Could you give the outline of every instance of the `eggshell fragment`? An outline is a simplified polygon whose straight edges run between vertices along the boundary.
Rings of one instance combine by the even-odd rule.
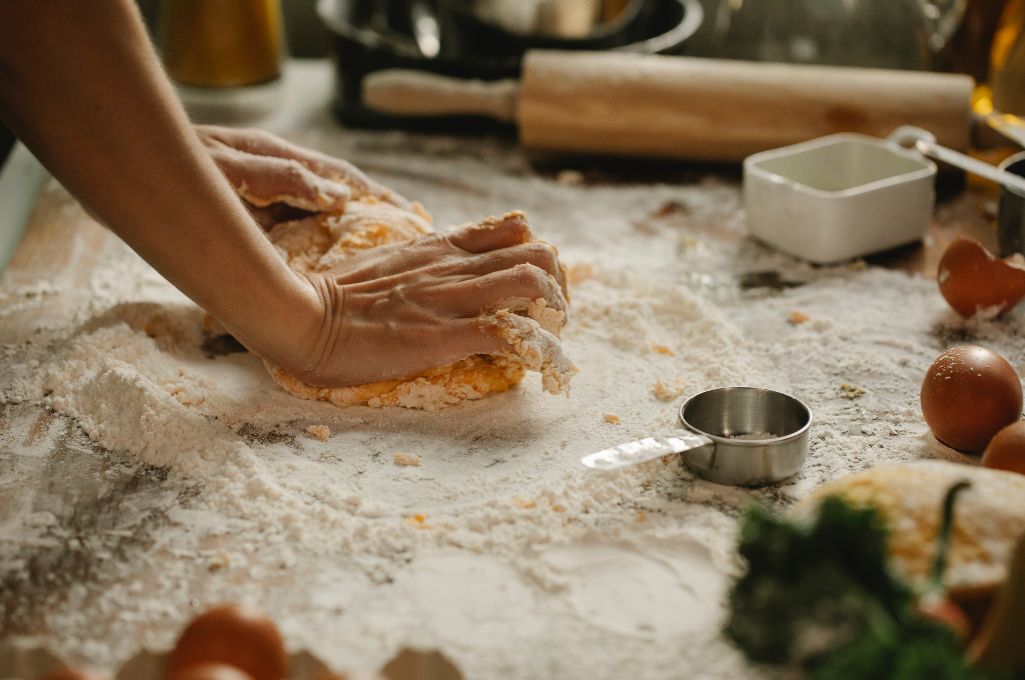
[[[37,680],[106,680],[106,676],[90,671],[65,667],[60,669],[51,671],[37,678]]]
[[[251,676],[232,666],[221,664],[201,664],[190,666],[167,676],[167,680],[252,680]]]
[[[166,661],[165,673],[168,680],[192,666],[224,664],[242,671],[254,680],[281,680],[287,676],[287,654],[280,634],[272,620],[255,607],[235,604],[221,604],[199,615],[186,627]]]
[[[990,318],[1005,313],[1025,298],[1025,265],[1013,260],[1002,260],[995,257],[976,240],[960,235],[946,250],[939,264],[938,279],[940,292],[947,301],[962,317],[969,318],[977,314]]]
[[[971,345],[964,345],[949,349],[938,357],[929,368],[922,385],[920,397],[924,418],[939,441],[958,450],[974,453],[982,452],[996,433],[1020,419],[1023,399],[1020,379],[1011,365],[1000,355],[985,348]]]
[[[1015,472],[1025,475],[1025,422],[1020,420],[999,431],[993,438],[987,447],[982,459],[982,465],[989,468]]]

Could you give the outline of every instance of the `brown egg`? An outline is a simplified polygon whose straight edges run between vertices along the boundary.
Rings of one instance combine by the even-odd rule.
[[[924,417],[937,439],[950,447],[967,452],[978,453],[984,450],[993,436],[1003,428],[1019,419],[1022,411],[1022,389],[1020,380],[1013,368],[1003,357],[985,348],[971,345],[964,345],[949,349],[938,357],[927,371],[921,390],[921,404]]]
[[[937,280],[941,294],[961,316],[968,318],[980,313],[988,317],[995,317],[1014,307],[1025,297],[1025,266],[1018,261],[997,259],[976,240],[960,235],[946,250],[939,263]]]
[[[107,680],[107,676],[86,670],[69,668],[68,667],[57,670],[51,671],[39,677],[37,680]]]
[[[992,439],[986,449],[982,459],[982,465],[989,468],[1015,472],[1025,475],[1025,422],[1020,420],[999,431]]]
[[[251,676],[235,667],[219,663],[213,664],[206,663],[190,666],[166,676],[167,680],[252,680]]]
[[[168,679],[177,678],[178,673],[190,667],[206,664],[225,664],[245,672],[254,680],[280,680],[287,676],[287,656],[282,639],[274,623],[261,610],[246,605],[224,604],[213,608],[196,617],[181,634],[175,647],[167,658],[165,674]]]

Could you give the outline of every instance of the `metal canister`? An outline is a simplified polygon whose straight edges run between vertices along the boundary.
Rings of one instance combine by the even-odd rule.
[[[284,49],[283,27],[280,0],[163,0],[159,26],[162,58],[170,76],[181,84],[205,87],[232,87],[254,85],[271,81],[279,77]]]

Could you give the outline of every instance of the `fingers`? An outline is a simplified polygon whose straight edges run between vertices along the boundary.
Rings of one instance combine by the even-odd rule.
[[[249,206],[249,211],[255,220],[265,231],[269,231],[277,225],[282,223],[291,222],[311,216],[314,213],[284,204],[274,204],[263,207]]]
[[[485,312],[494,310],[495,304],[507,299],[545,300],[549,308],[565,313],[567,306],[567,301],[555,279],[542,269],[531,264],[520,264],[513,267],[449,285],[446,291],[446,297],[450,300],[455,312],[464,317],[476,317]]]
[[[526,243],[532,240],[532,235],[525,214],[519,210],[502,216],[489,218],[479,223],[463,227],[447,236],[450,243],[463,250],[472,253],[482,253],[503,248],[508,248]]]
[[[261,156],[294,161],[325,180],[346,184],[355,198],[370,194],[404,209],[414,209],[415,205],[403,197],[370,179],[355,166],[343,160],[295,145],[281,138],[262,130],[253,128],[230,128],[214,126],[197,126],[197,131],[208,145],[211,140],[253,156]]]
[[[475,256],[464,269],[469,273],[481,275],[512,268],[519,264],[530,264],[544,271],[556,280],[564,296],[568,297],[566,273],[558,258],[558,253],[554,246],[541,241],[531,241],[531,242],[491,251]]]
[[[469,356],[477,354],[491,355],[511,352],[512,349],[508,343],[497,335],[484,330],[479,319],[460,319],[449,322],[443,343],[437,345],[444,348],[445,356],[440,358],[439,364],[453,363]]]
[[[277,203],[283,203],[292,207],[312,212],[342,211],[351,197],[351,190],[343,184],[327,180],[315,174],[296,161],[274,157],[249,154],[236,149],[220,146],[210,150],[212,158],[242,198],[254,206],[263,207]]]

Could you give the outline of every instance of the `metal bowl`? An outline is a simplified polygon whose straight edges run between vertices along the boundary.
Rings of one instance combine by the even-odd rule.
[[[640,0],[634,16],[624,9],[623,22],[613,31],[583,38],[558,38],[544,35],[520,36],[495,29],[490,32],[471,29],[444,16],[439,16],[442,36],[439,53],[434,57],[426,57],[418,46],[407,17],[399,10],[409,3],[378,0],[318,0],[318,14],[331,33],[332,50],[336,68],[336,91],[333,106],[335,113],[343,123],[350,126],[443,129],[460,129],[495,126],[475,118],[416,119],[392,117],[362,106],[362,80],[368,73],[393,68],[419,70],[453,77],[489,80],[518,77],[524,53],[532,49],[612,49],[642,53],[677,53],[696,31],[704,18],[700,0]]]
[[[480,25],[525,38],[540,36],[566,40],[595,39],[616,34],[636,18],[644,4],[643,0],[527,0],[443,0],[442,5],[447,11],[460,14],[477,21]]]

